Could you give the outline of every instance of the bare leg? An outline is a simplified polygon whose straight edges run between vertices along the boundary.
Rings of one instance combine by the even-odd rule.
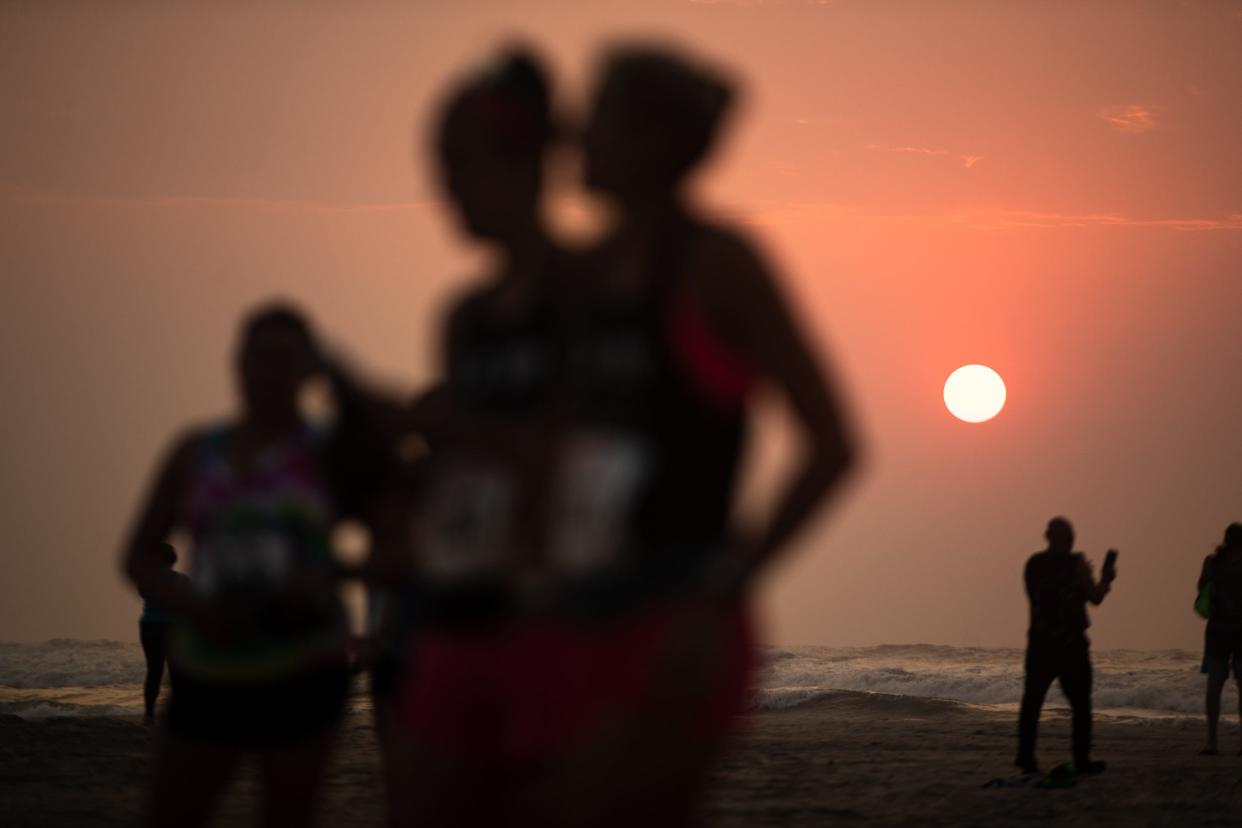
[[[1213,755],[1218,752],[1218,725],[1220,713],[1221,697],[1224,681],[1209,677],[1207,683],[1205,706],[1207,725],[1207,743],[1202,753]]]
[[[728,724],[707,719],[703,711],[745,691],[742,676],[745,672],[741,620],[713,613],[696,616],[690,612],[668,633],[643,698],[601,725],[591,746],[570,764],[583,778],[582,783],[564,787],[574,790],[589,816],[572,824],[587,824],[600,828],[683,828],[701,823],[700,807],[709,772],[728,739]]]
[[[701,824],[700,808],[710,770],[719,751],[716,746],[706,741],[693,739],[678,741],[668,737],[677,731],[669,729],[662,734],[646,733],[649,738],[636,740],[626,761],[628,774],[612,783],[611,790],[615,797],[611,822],[603,823],[617,827],[642,825],[648,828],[682,828]]]
[[[161,623],[141,622],[140,627],[140,639],[146,663],[146,675],[144,683],[144,722],[150,725],[154,720],[155,707],[163,677],[165,660],[166,625]]]
[[[410,742],[400,727],[398,703],[387,696],[376,696],[373,701],[376,732],[381,754],[383,775],[388,814],[388,825],[392,828],[413,824],[413,816],[409,808],[409,797],[405,789],[414,776]]]
[[[435,826],[439,828],[488,828],[513,822],[503,810],[508,796],[505,781],[495,768],[446,756],[440,751],[412,748],[410,752],[410,776],[405,779],[402,792],[406,800],[401,812],[404,817],[411,820],[406,826]]]
[[[323,779],[338,732],[334,726],[316,732],[296,742],[264,751],[261,762],[264,785],[262,808],[262,824],[274,828],[282,826],[309,826],[313,824],[320,797]]]
[[[158,753],[156,770],[143,824],[152,828],[196,828],[208,822],[217,799],[234,772],[240,755],[238,749],[231,746],[186,740],[170,734],[165,737]]]
[[[626,717],[625,721],[613,721],[601,726],[590,741],[560,759],[528,773],[511,790],[504,810],[515,828],[574,828],[588,825],[594,828],[685,828],[699,823],[698,809],[707,775],[717,751],[704,741],[686,737],[676,726],[654,727],[655,723]]]
[[[1241,728],[1242,726],[1242,678],[1237,680],[1239,700],[1239,722]],[[1242,746],[1239,750],[1239,755],[1242,756]]]

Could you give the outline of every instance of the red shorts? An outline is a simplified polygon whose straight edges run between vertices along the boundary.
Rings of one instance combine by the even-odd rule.
[[[608,624],[584,625],[562,620],[523,621],[489,631],[423,633],[411,643],[409,678],[402,694],[409,736],[417,743],[473,761],[510,763],[536,761],[569,751],[611,719],[639,716],[676,721],[679,734],[723,741],[731,731],[737,715],[745,709],[757,658],[749,614],[741,607],[719,616],[720,647],[709,674],[709,685],[692,696],[665,693],[664,673],[671,664],[665,649],[687,616],[680,605],[641,607]]]

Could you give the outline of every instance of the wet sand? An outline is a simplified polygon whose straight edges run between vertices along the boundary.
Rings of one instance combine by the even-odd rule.
[[[920,825],[1235,826],[1242,824],[1242,757],[1235,756],[1239,738],[1233,725],[1223,730],[1222,757],[1200,757],[1203,723],[1192,720],[1129,722],[1106,720],[1097,723],[1096,754],[1110,763],[1107,773],[1064,790],[980,787],[990,778],[1009,775],[1015,725],[1013,716],[941,701],[843,692],[790,710],[761,712],[751,717],[739,745],[721,763],[706,814],[710,826]],[[52,718],[32,721],[0,716],[0,826],[118,826],[135,824],[152,759],[155,734],[132,718]],[[321,823],[326,826],[381,826],[384,820],[373,731],[366,711],[349,716],[325,792]],[[254,773],[247,768],[227,793],[213,825],[253,825]],[[1040,759],[1047,768],[1068,758],[1069,720],[1060,712],[1046,712],[1041,733]]]

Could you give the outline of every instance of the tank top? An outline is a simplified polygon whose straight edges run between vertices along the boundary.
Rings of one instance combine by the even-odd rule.
[[[278,681],[339,663],[348,642],[346,619],[333,578],[330,536],[336,513],[321,466],[322,435],[309,428],[265,449],[245,471],[236,468],[227,454],[236,429],[224,427],[211,430],[198,444],[182,517],[191,533],[190,579],[202,599],[226,610],[244,612],[249,620],[242,634],[221,642],[186,621],[178,624],[171,656],[182,672],[202,680],[237,683]],[[290,603],[291,585],[298,584],[298,601]]]
[[[684,284],[682,267],[696,228],[684,222],[667,229],[635,291],[621,296],[577,263],[559,262],[520,311],[497,312],[496,294],[484,291],[460,304],[449,325],[446,371],[455,396],[473,411],[501,421],[540,444],[536,479],[485,447],[438,443],[432,453],[435,470],[423,508],[421,550],[433,583],[424,578],[417,599],[424,618],[498,618],[523,610],[522,590],[508,567],[516,554],[533,563],[542,587],[538,610],[580,617],[607,615],[687,585],[726,542],[737,472],[745,440],[745,407],[757,375],[713,330]]]
[[[510,304],[502,286],[492,285],[468,295],[449,315],[443,347],[445,388],[458,417],[472,425],[466,436],[435,440],[426,465],[418,503],[414,545],[416,585],[410,592],[417,623],[436,626],[487,623],[507,617],[516,607],[514,572],[539,544],[535,513],[542,491],[532,478],[532,469],[520,462],[513,450],[521,442],[540,439],[549,427],[549,404],[561,380],[559,327],[552,283],[555,264],[532,287],[532,293]]]
[[[552,533],[551,554],[566,570],[583,572],[573,603],[584,609],[622,608],[658,593],[683,589],[726,542],[738,469],[746,437],[745,409],[757,372],[719,336],[686,286],[684,268],[687,254],[698,228],[684,221],[667,228],[635,290],[624,296],[587,274],[570,315],[567,358],[572,416],[565,440],[560,484],[552,494],[561,501],[559,528]]]

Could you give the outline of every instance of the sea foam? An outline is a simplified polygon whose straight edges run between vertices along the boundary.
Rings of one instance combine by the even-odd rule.
[[[1015,648],[971,648],[934,645],[888,645],[862,648],[808,647],[767,648],[756,692],[756,707],[766,710],[786,709],[820,700],[842,690],[916,698],[944,699],[977,706],[1006,709],[1016,706],[1022,697],[1023,651]],[[0,643],[0,712],[29,718],[65,715],[115,715],[140,713],[144,659],[137,642],[57,639],[36,643]],[[1144,717],[1201,716],[1204,681],[1197,653],[1181,650],[1150,651],[1104,650],[1094,652],[1094,706],[1100,713]],[[1236,690],[1231,682],[1222,705],[1227,712],[1237,710]],[[1055,685],[1048,694],[1049,707],[1065,704]]]

